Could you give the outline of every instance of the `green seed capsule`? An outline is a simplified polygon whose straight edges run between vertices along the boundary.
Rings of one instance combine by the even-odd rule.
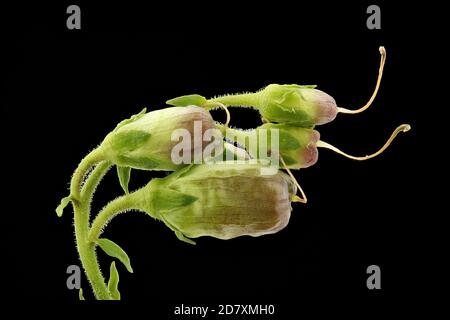
[[[270,122],[283,123],[309,128],[332,121],[336,117],[337,111],[337,106],[335,100],[325,92],[315,89],[314,86],[287,85],[271,84],[259,92],[233,95],[226,95],[209,100],[212,102],[218,102],[228,106],[233,105],[253,107],[258,110],[263,118]]]
[[[334,99],[329,95],[322,91],[315,89],[315,86],[287,85],[272,84],[257,92],[241,94],[224,95],[208,100],[200,96],[194,95],[184,96],[169,100],[167,103],[171,105],[180,106],[188,105],[193,101],[197,102],[199,106],[208,109],[217,107],[217,102],[226,106],[232,106],[251,107],[258,110],[263,119],[269,122],[282,123],[308,128],[312,128],[316,125],[324,124],[334,120],[338,112],[338,108]]]
[[[147,113],[125,122],[118,125],[118,127],[106,137],[100,147],[105,155],[107,159],[120,166],[149,170],[175,170],[183,165],[174,162],[172,158],[172,150],[180,141],[172,141],[172,135],[175,130],[186,130],[190,141],[188,148],[183,151],[189,154],[189,159],[202,159],[202,153],[205,146],[210,142],[204,141],[203,136],[206,130],[215,128],[215,124],[209,112],[201,108],[193,106],[184,108],[178,107],[168,108]]]
[[[266,123],[255,129],[249,130],[244,130],[227,128],[226,133],[226,138],[230,141],[236,142],[248,151],[249,155],[254,159],[261,160],[268,160],[271,162],[279,160],[273,158],[273,153],[278,154],[284,162],[286,168],[293,169],[298,169],[310,167],[316,163],[318,159],[318,148],[324,148],[329,149],[348,158],[361,161],[370,159],[382,153],[392,142],[400,132],[406,132],[410,130],[409,124],[403,124],[397,127],[382,147],[374,153],[364,156],[354,156],[346,153],[326,142],[320,140],[320,135],[318,131],[308,128],[304,128],[286,124],[280,124]],[[275,135],[274,131],[277,131]]]
[[[221,239],[229,239],[245,235],[258,236],[274,233],[284,228],[288,223],[291,212],[291,201],[295,198],[296,188],[289,177],[280,171],[273,175],[261,175],[261,164],[235,164],[225,163],[210,165],[194,165],[180,170],[162,179],[154,179],[144,188],[138,191],[141,197],[132,196],[141,199],[140,209],[161,220],[182,239],[186,240],[183,236],[194,238],[202,236],[209,236]]]
[[[320,136],[319,132],[313,129],[305,128],[284,124],[280,124],[266,123],[255,129],[249,130],[244,130],[228,128],[226,132],[226,138],[243,146],[249,153],[252,158],[257,159],[278,160],[271,157],[273,152],[278,153],[284,160],[288,168],[293,169],[307,168],[315,164],[318,159],[318,150],[316,144],[319,140]],[[273,136],[276,129],[277,135]]]
[[[315,125],[325,124],[334,120],[337,114],[337,106],[335,100],[329,95],[322,91],[316,89],[312,86],[288,85],[271,84],[256,94],[259,102],[257,107],[261,114],[261,116],[271,122],[292,124],[297,126],[306,127],[312,127]]]

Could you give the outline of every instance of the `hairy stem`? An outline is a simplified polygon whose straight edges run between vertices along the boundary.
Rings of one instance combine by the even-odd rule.
[[[85,204],[73,203],[74,211],[74,221],[76,240],[77,248],[80,258],[83,267],[97,299],[102,300],[110,300],[111,298],[100,270],[95,252],[95,244],[88,241],[88,206]]]
[[[214,102],[218,102],[226,106],[232,106],[251,107],[256,108],[259,103],[259,93],[246,93],[248,94],[244,94],[228,95],[222,96],[211,99],[208,101]]]
[[[109,161],[103,161],[97,165],[88,178],[85,182],[81,191],[81,202],[86,202],[90,206],[92,199],[93,195],[98,185],[105,175],[110,169],[112,167],[112,163]]]
[[[122,196],[117,198],[106,205],[99,213],[95,218],[91,226],[88,238],[93,244],[100,236],[108,222],[116,216],[121,213],[135,209],[136,210],[140,209],[138,198],[137,196],[142,189],[138,190],[138,191],[128,194]]]
[[[99,148],[96,148],[85,157],[80,163],[74,173],[71,180],[70,187],[70,192],[72,199],[76,201],[80,201],[80,195],[81,185],[86,174],[90,169],[94,165],[99,162],[103,160],[103,150]]]
[[[101,273],[95,252],[95,244],[88,241],[89,227],[90,205],[93,194],[96,188],[106,173],[111,168],[111,164],[108,160],[103,162],[99,163],[86,180],[81,192],[80,201],[73,203],[74,211],[74,222],[77,248],[80,258],[83,267],[97,299],[103,300],[107,300],[111,299],[109,291],[106,286],[104,277]],[[96,157],[92,157],[91,160],[84,162],[89,163]],[[88,165],[80,165],[79,168],[84,166]]]

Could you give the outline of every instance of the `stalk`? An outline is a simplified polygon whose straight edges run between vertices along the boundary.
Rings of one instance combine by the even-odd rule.
[[[97,163],[103,160],[103,150],[99,148],[96,148],[83,159],[78,166],[73,175],[71,180],[70,187],[70,194],[73,200],[80,201],[80,192],[82,183],[84,178],[86,174],[91,168],[93,166]]]
[[[92,224],[89,232],[88,239],[91,243],[95,243],[95,241],[99,238],[105,227],[114,217],[121,213],[135,209],[136,210],[140,209],[136,201],[136,196],[142,189],[135,192],[128,194],[122,196],[117,198],[106,205],[99,213],[95,218]]]
[[[226,106],[232,106],[251,107],[256,108],[257,105],[259,105],[259,92],[255,93],[250,93],[231,95],[226,95],[214,98],[209,100],[211,102],[218,102]]]
[[[96,149],[83,159],[74,174],[71,184],[71,194],[77,201],[72,201],[74,210],[74,224],[77,250],[79,254],[81,262],[89,282],[91,284],[95,297],[100,300],[111,300],[110,294],[99,266],[95,251],[95,244],[88,241],[89,226],[90,206],[93,194],[96,188],[106,173],[111,167],[111,163],[108,161],[101,162],[92,172],[87,179],[82,189],[81,195],[79,189],[82,181],[86,173],[94,163],[98,162],[100,154],[99,149]]]

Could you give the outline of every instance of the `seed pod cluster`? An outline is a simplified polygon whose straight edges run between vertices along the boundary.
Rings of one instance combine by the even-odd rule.
[[[331,122],[338,113],[358,113],[367,109],[373,101],[379,87],[385,59],[385,49],[380,47],[381,59],[379,75],[374,93],[368,103],[358,110],[350,110],[338,107],[334,98],[312,86],[271,84],[256,93],[234,94],[209,99],[197,94],[178,97],[167,101],[172,107],[147,113],[146,110],[123,121],[107,136],[99,146],[81,161],[71,180],[70,195],[62,199],[56,211],[60,217],[63,210],[71,201],[75,215],[74,221],[77,246],[81,261],[97,299],[120,299],[118,288],[119,277],[114,261],[111,265],[108,286],[104,283],[96,258],[94,243],[106,253],[122,262],[128,271],[132,272],[130,261],[124,250],[113,242],[100,236],[106,224],[117,214],[134,209],[140,210],[161,221],[182,241],[194,244],[193,238],[208,236],[225,240],[243,236],[256,237],[275,233],[287,226],[291,215],[291,202],[307,202],[305,194],[290,170],[310,167],[318,161],[318,147],[326,148],[352,159],[364,160],[377,156],[387,148],[398,133],[408,131],[410,126],[405,124],[398,127],[383,146],[375,153],[362,157],[352,156],[321,140],[316,126]],[[120,183],[126,193],[106,205],[90,224],[90,204],[95,189],[106,172],[113,165],[117,166]],[[228,128],[229,116],[227,106],[242,106],[253,107],[259,111],[264,123],[258,127],[247,131]],[[131,169],[175,171],[164,178],[154,178],[145,186],[131,193],[127,190]],[[174,150],[180,145],[173,135],[178,129],[192,138],[182,149],[188,159],[200,159],[200,162],[188,163],[174,159]],[[223,125],[214,121],[208,110],[221,106],[227,113],[227,122]]]
[[[144,189],[140,190],[141,197],[140,209],[161,220],[183,240],[204,236],[209,236],[221,239],[229,239],[245,235],[256,236],[274,233],[284,228],[289,221],[291,210],[291,201],[295,199],[296,187],[289,176],[280,171],[272,175],[261,175],[261,164],[238,164],[231,162],[226,162],[221,164],[201,165],[192,165],[161,179],[153,179]]]
[[[260,153],[261,146],[271,146],[271,137],[270,133],[273,129],[278,131],[278,152],[281,160],[286,169],[298,169],[310,167],[318,161],[318,147],[326,148],[352,159],[357,160],[366,160],[379,154],[386,149],[399,132],[407,132],[411,127],[407,124],[400,125],[396,128],[386,143],[376,152],[367,156],[360,157],[349,155],[330,144],[320,140],[320,135],[318,131],[314,130],[315,126],[325,124],[333,121],[338,113],[356,114],[366,110],[372,103],[378,91],[382,77],[386,54],[384,47],[380,47],[381,60],[379,72],[374,92],[366,105],[356,110],[351,110],[338,107],[333,97],[322,91],[317,89],[315,85],[279,84],[271,84],[259,91],[241,94],[229,94],[209,99],[199,95],[188,95],[168,100],[168,105],[185,106],[192,102],[206,109],[210,109],[219,105],[249,107],[257,109],[262,117],[264,124],[252,130],[227,129],[227,138],[231,141],[241,143],[253,158],[262,159],[268,159],[275,150],[268,148],[268,153]],[[267,139],[261,139],[260,131],[269,131]],[[257,146],[252,149],[250,144],[251,137],[255,138]]]

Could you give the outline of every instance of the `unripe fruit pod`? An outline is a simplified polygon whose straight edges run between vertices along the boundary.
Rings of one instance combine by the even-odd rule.
[[[337,106],[334,98],[322,91],[315,89],[315,86],[286,85],[272,84],[257,93],[259,104],[257,108],[260,112],[261,116],[270,122],[285,123],[303,127],[312,127],[330,122],[335,119],[338,112]]]
[[[216,108],[218,103],[227,106],[234,106],[251,107],[258,110],[263,119],[269,122],[289,124],[306,128],[312,128],[316,125],[324,124],[334,120],[339,110],[333,97],[320,90],[315,89],[315,86],[308,85],[304,86],[295,84],[287,85],[272,84],[259,91],[254,93],[234,94],[221,96],[208,100],[202,96],[196,95],[188,95],[175,98],[167,101],[167,104],[178,106],[185,106],[193,104],[200,106],[206,109]]]
[[[285,162],[287,167],[291,169],[298,169],[310,167],[316,163],[318,159],[318,149],[316,145],[320,138],[319,132],[313,129],[294,126],[286,124],[282,124],[266,123],[255,129],[248,130],[244,130],[228,128],[226,136],[228,140],[241,144],[249,153],[252,158],[260,160],[263,159],[272,160],[272,154],[275,150],[270,149],[277,145],[277,151]],[[273,141],[274,130],[278,130],[278,140]],[[251,145],[252,141],[257,143],[256,148]],[[266,152],[261,152],[261,147],[265,147]],[[266,140],[262,140],[263,135],[267,137]]]
[[[184,106],[193,102],[197,105],[207,109],[216,107],[216,102],[228,106],[234,106],[251,107],[257,109],[262,117],[268,122],[291,124],[297,126],[307,128],[312,128],[316,125],[324,124],[333,121],[340,110],[337,105],[333,97],[322,91],[314,88],[317,86],[309,85],[298,85],[294,84],[288,85],[271,84],[258,92],[250,93],[226,95],[207,100],[204,97],[196,95],[183,96],[167,101],[168,104],[179,106]]]
[[[204,165],[193,165],[182,169],[162,179],[154,179],[145,187],[139,191],[141,200],[140,209],[161,220],[183,240],[187,240],[183,236],[194,238],[205,236],[209,236],[221,239],[229,239],[245,235],[254,236],[276,233],[287,225],[291,214],[291,201],[296,193],[296,188],[289,176],[279,171],[272,175],[261,175],[262,166],[258,164],[238,164],[226,162],[222,164]]]
[[[278,124],[269,123],[261,125],[256,131],[264,129],[264,130],[279,129],[279,153],[283,158],[288,168],[295,169],[307,168],[315,164],[318,159],[318,149],[316,145],[320,138],[320,134],[317,130],[284,124]],[[270,146],[271,141],[269,140],[268,145]]]
[[[106,136],[100,147],[106,158],[119,166],[148,170],[175,170],[183,166],[183,164],[175,164],[171,157],[173,147],[179,143],[179,141],[172,141],[171,137],[173,132],[178,129],[184,129],[189,132],[191,139],[190,150],[183,150],[191,153],[190,159],[202,158],[202,153],[205,146],[210,142],[203,141],[203,135],[206,130],[215,128],[215,124],[209,112],[201,108],[193,106],[187,107],[175,107],[158,110],[136,116],[119,124],[115,130]],[[194,139],[194,135],[199,135],[198,139]],[[200,143],[195,143],[195,140],[200,141]]]

